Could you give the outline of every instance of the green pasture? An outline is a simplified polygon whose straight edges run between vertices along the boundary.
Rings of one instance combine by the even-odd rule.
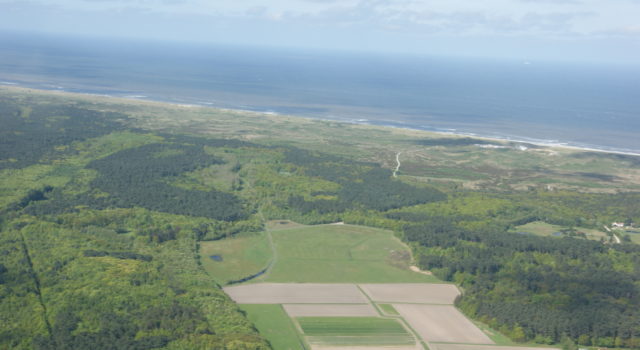
[[[218,283],[225,284],[229,281],[236,280],[255,274],[265,268],[269,263],[272,257],[272,253],[269,244],[268,239],[265,233],[250,233],[239,235],[235,237],[214,241],[200,242],[200,257],[204,268]],[[221,257],[223,261],[216,261],[211,258],[214,254]]]
[[[304,348],[303,342],[291,320],[283,309],[281,305],[259,305],[255,304],[247,305],[240,305],[241,310],[245,312],[249,320],[252,321],[262,336],[268,340],[274,350],[299,350]]]
[[[361,226],[347,225],[319,225],[313,226],[297,227],[271,231],[276,253],[274,264],[269,272],[262,280],[270,282],[333,283],[389,283],[412,282],[439,282],[435,277],[413,272],[408,269],[410,254],[408,248],[389,231]]]

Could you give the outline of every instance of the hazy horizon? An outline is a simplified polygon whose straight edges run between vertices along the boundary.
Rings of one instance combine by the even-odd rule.
[[[87,38],[102,38],[226,45],[274,47],[329,51],[374,52],[392,54],[467,57],[481,57],[527,61],[635,63],[640,60],[640,2],[632,0],[560,0],[556,1],[510,0],[487,0],[470,3],[461,1],[386,0],[282,0],[265,3],[255,0],[222,3],[199,0],[34,0],[28,1],[0,0],[0,32],[79,36]]]

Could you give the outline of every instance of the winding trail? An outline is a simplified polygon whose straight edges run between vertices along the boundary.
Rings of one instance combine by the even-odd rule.
[[[396,159],[397,165],[394,171],[393,172],[393,177],[397,177],[397,172],[398,172],[401,165],[399,158],[399,157],[402,152],[398,152],[396,155]]]

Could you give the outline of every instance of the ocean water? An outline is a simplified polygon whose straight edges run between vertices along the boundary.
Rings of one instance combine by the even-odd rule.
[[[204,45],[177,43],[153,43],[38,36],[0,33],[0,84],[143,99],[294,115],[500,138],[640,153],[640,66],[510,61],[464,58],[394,56],[390,55]]]

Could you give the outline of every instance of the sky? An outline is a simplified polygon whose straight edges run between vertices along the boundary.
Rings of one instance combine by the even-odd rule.
[[[218,44],[259,45],[263,46],[400,53],[424,55],[509,58],[526,61],[537,60],[640,62],[640,0],[273,0],[267,1],[245,0],[0,0],[0,31],[7,33],[26,32],[120,38],[189,41]]]

